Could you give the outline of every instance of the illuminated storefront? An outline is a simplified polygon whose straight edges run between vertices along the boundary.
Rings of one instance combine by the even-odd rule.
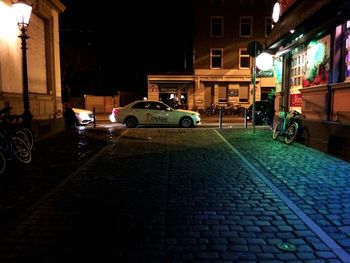
[[[276,22],[267,42],[267,48],[275,54],[276,95],[275,108],[277,113],[283,106],[289,110],[298,110],[306,117],[304,123],[307,133],[303,135],[305,143],[320,150],[331,153],[350,160],[350,46],[350,1],[336,1],[330,2],[325,0],[315,1],[278,1],[281,8],[278,18],[275,14]]]

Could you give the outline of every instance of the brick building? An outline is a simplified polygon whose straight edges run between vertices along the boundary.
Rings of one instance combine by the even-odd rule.
[[[226,105],[231,104],[239,104],[247,108],[253,101],[252,95],[253,87],[251,83],[251,76],[252,60],[247,51],[248,42],[257,41],[264,42],[271,29],[271,17],[273,1],[235,0],[195,0],[194,11],[193,63],[193,70],[185,73],[148,74],[148,98],[159,100],[177,99],[179,105],[183,104],[190,109],[203,110],[212,104]],[[267,99],[267,95],[275,86],[274,76],[256,78],[256,100],[262,100]]]

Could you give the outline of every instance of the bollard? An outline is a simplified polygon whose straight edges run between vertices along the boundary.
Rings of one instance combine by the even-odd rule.
[[[219,129],[222,129],[222,110],[220,107],[219,112]]]
[[[96,127],[96,112],[95,107],[93,107],[93,111],[94,123],[93,121],[94,125],[93,125],[95,129]]]
[[[244,128],[247,128],[247,108],[245,108],[244,115]]]

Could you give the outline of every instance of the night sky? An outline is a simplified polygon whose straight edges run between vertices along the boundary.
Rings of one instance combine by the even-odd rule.
[[[77,91],[87,87],[94,92],[107,93],[117,90],[134,90],[146,92],[146,74],[164,72],[185,72],[185,57],[187,62],[187,71],[191,71],[193,19],[193,7],[192,0],[160,1],[151,0],[147,1],[133,2],[121,1],[113,3],[113,7],[109,2],[93,6],[89,2],[82,0],[61,0],[66,7],[65,12],[60,15],[60,25],[61,59],[63,80],[67,79],[67,67],[70,79],[74,78],[73,85]],[[77,51],[81,52],[79,58],[71,54]]]

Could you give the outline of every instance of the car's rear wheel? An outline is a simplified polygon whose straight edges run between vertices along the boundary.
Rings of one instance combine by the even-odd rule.
[[[125,119],[125,123],[128,128],[135,128],[138,124],[138,119],[137,121],[136,117],[132,116],[130,116]]]
[[[183,128],[188,128],[193,127],[193,120],[189,117],[184,117],[180,119],[179,126]]]

